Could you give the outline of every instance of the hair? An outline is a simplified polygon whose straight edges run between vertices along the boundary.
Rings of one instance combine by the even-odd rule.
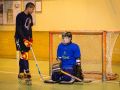
[[[62,34],[62,38],[67,37],[71,38],[72,41],[72,33],[70,32],[63,32]]]
[[[25,9],[29,8],[27,7],[34,8],[35,7],[34,3],[30,2],[29,1],[26,5],[26,8]]]

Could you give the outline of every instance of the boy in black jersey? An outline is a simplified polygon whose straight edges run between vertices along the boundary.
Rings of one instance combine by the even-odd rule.
[[[33,3],[30,2],[26,4],[25,10],[17,15],[16,20],[16,25],[15,38],[16,48],[19,52],[20,50],[21,56],[19,62],[19,71],[18,78],[23,79],[24,77],[31,78],[30,72],[29,69],[28,55],[29,49],[30,51],[30,46],[31,46],[33,41],[32,36],[32,31],[33,21],[32,16],[31,14],[33,13],[35,6]]]

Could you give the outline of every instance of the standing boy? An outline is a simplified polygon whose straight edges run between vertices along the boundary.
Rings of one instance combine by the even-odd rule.
[[[19,62],[19,71],[18,78],[21,79],[26,78],[24,77],[29,78],[31,78],[31,75],[29,69],[28,55],[29,57],[28,53],[30,49],[30,45],[31,46],[33,41],[32,36],[32,31],[33,21],[32,16],[31,14],[33,13],[35,6],[32,2],[30,2],[26,4],[25,10],[17,15],[16,20],[16,25],[15,38],[16,48],[19,52],[20,50],[21,56]]]

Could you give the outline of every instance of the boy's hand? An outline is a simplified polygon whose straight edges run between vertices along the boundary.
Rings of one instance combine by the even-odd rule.
[[[31,37],[30,42],[33,43],[33,39]]]
[[[33,44],[31,42],[26,39],[23,40],[26,47],[29,47]]]

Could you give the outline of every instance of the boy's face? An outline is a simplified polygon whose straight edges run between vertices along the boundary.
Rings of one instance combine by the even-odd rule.
[[[28,13],[31,14],[34,12],[34,7],[30,8],[31,7],[26,8],[28,9]]]
[[[63,39],[63,43],[66,44],[70,43],[71,42],[71,38],[67,37],[64,37]]]

